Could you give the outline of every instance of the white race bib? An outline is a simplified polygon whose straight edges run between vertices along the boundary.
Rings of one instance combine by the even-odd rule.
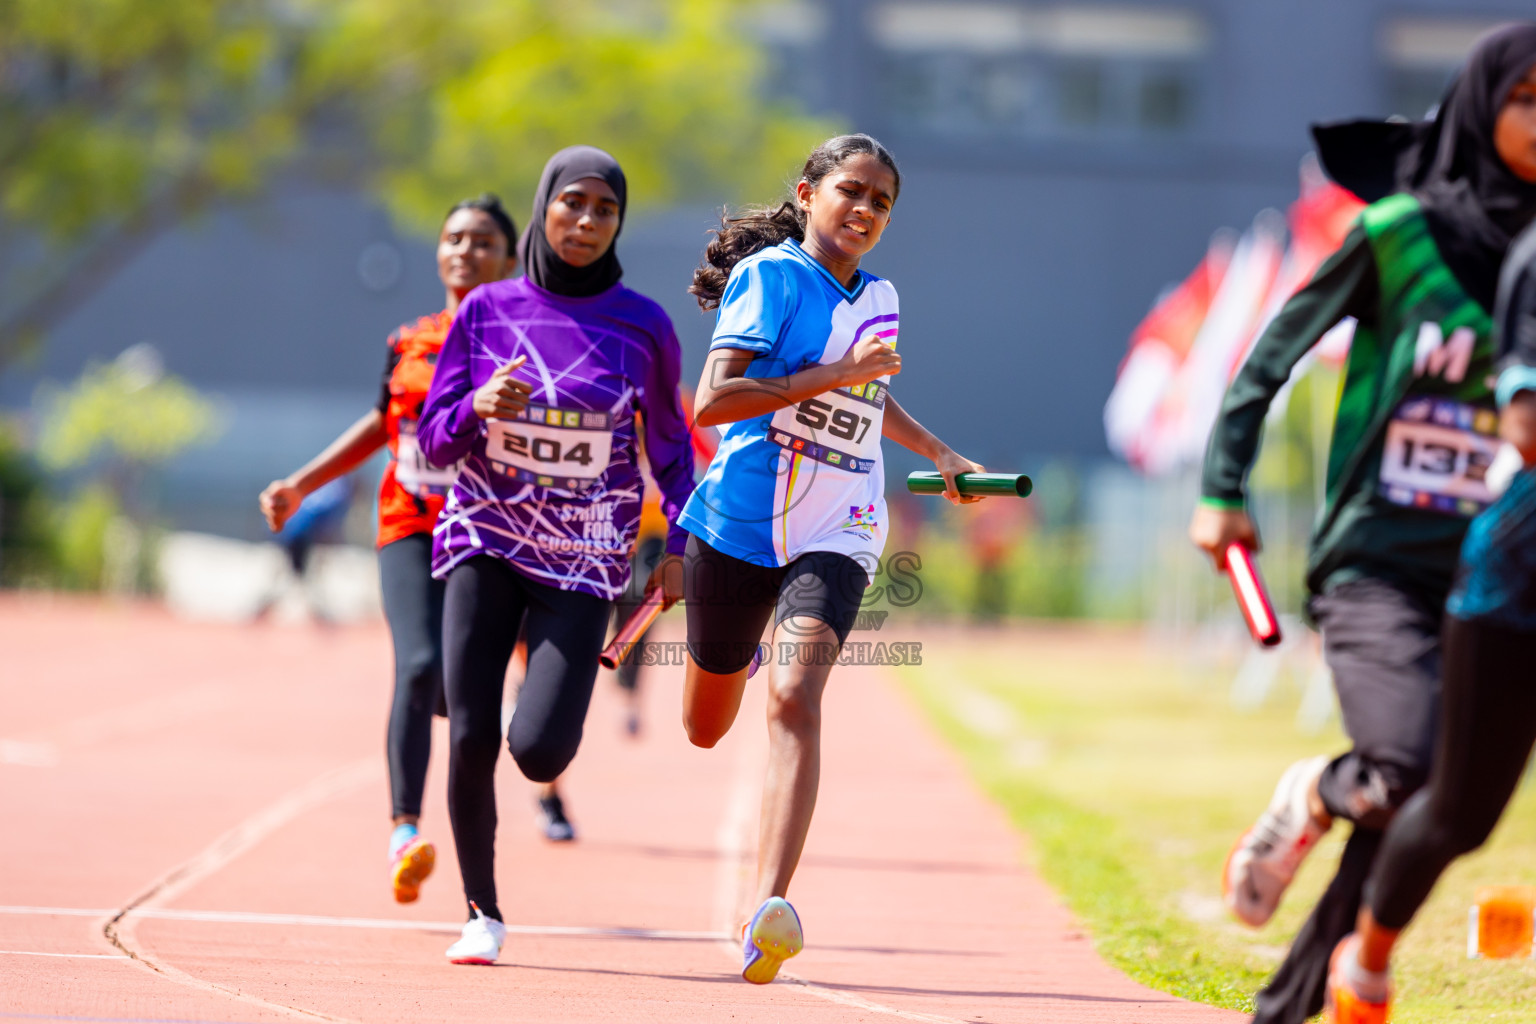
[[[407,491],[420,497],[430,494],[444,495],[454,482],[463,463],[462,459],[449,467],[437,467],[428,462],[421,450],[417,441],[414,422],[402,420],[396,444],[396,461],[395,480]]]
[[[795,405],[781,409],[774,414],[768,432],[768,439],[783,448],[841,470],[868,474],[879,458],[884,405],[887,393],[887,382],[878,380],[850,388],[838,389],[805,399]]]
[[[1407,399],[1397,407],[1387,428],[1380,472],[1380,493],[1394,504],[1468,516],[1476,515],[1496,498],[1485,476],[1499,448],[1496,412],[1449,399],[1424,397]]]
[[[530,404],[516,420],[489,419],[486,451],[493,470],[539,486],[575,491],[587,488],[608,469],[612,451],[612,416],[607,412],[566,409]]]

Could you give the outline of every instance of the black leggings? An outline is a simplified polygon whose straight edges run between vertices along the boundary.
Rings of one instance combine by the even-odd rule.
[[[534,782],[554,781],[577,753],[607,628],[611,602],[592,595],[554,588],[528,579],[497,558],[477,555],[454,568],[447,577],[444,611],[444,664],[450,731],[448,805],[466,897],[489,916],[500,918],[494,874],[494,847],[497,816],[493,776],[501,742],[501,710],[507,668],[521,629],[527,637],[528,665],[507,736],[508,747],[523,774]]]
[[[1451,860],[1484,844],[1517,787],[1536,738],[1536,685],[1531,676],[1536,660],[1536,633],[1519,632],[1485,622],[1465,621],[1447,615],[1444,633],[1444,710],[1436,756],[1427,786],[1412,797],[1389,827],[1368,888],[1367,900],[1375,920],[1389,930],[1407,926]]]
[[[442,628],[444,584],[431,576],[431,535],[422,533],[401,538],[382,547],[378,553],[384,610],[392,638],[395,663],[395,684],[387,731],[387,750],[393,817],[419,816],[430,755],[432,720],[443,700],[442,653]]]
[[[1379,580],[1364,578],[1339,586],[1312,600],[1311,610],[1323,633],[1325,659],[1332,672],[1345,728],[1353,748],[1328,766],[1318,785],[1324,804],[1338,821],[1354,824],[1334,875],[1314,909],[1298,931],[1279,969],[1255,999],[1254,1024],[1302,1024],[1323,1008],[1330,957],[1339,940],[1353,930],[1385,826],[1428,775],[1440,712],[1442,603]]]

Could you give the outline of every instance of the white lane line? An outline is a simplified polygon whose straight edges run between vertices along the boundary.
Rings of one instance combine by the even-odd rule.
[[[904,1010],[884,1005],[847,992],[822,986],[781,969],[778,976],[782,981],[801,987],[808,993],[833,1003],[906,1020],[925,1022],[929,1024],[971,1024],[956,1018]]]
[[[6,914],[28,916],[59,916],[102,917],[115,913],[115,909],[111,908],[101,909],[24,906],[0,906],[0,914]]]
[[[462,922],[450,922],[231,911],[220,911],[143,907],[132,910],[135,919],[215,923],[411,931],[459,935],[462,929]],[[724,932],[674,930],[619,926],[577,926],[508,924],[507,933],[538,936],[599,937],[665,941],[716,941],[726,938]],[[113,909],[12,906],[0,906],[0,914],[38,916],[104,917],[116,913]]]
[[[156,879],[144,891],[117,910],[104,922],[103,933],[106,939],[147,969],[170,981],[305,1020],[320,1020],[347,1024],[359,1024],[354,1020],[266,1000],[227,986],[197,978],[172,965],[138,951],[135,930],[137,921],[213,874],[304,813],[376,780],[381,770],[377,758],[369,757],[327,772],[236,825],[195,856]]]
[[[122,954],[93,954],[63,953],[32,951],[8,950],[0,950],[0,955],[6,955],[63,958],[80,959],[129,960],[132,958]]]
[[[753,813],[757,806],[752,798],[758,793],[766,763],[766,744],[759,739],[742,736],[734,765],[731,786],[716,834],[717,870],[714,915],[715,923],[727,934],[718,945],[739,969],[742,953],[740,939],[734,934],[755,873],[749,870],[756,863],[746,862],[744,855],[750,844]],[[960,1019],[898,1009],[837,989],[828,988],[781,969],[778,979],[822,1000],[872,1013],[929,1024],[969,1024]]]

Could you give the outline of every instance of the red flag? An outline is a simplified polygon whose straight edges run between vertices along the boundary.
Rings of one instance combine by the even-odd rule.
[[[1132,464],[1145,469],[1144,459],[1158,413],[1168,391],[1204,323],[1214,297],[1226,275],[1234,247],[1229,231],[1214,236],[1204,258],[1183,282],[1165,292],[1134,331],[1126,355],[1118,369],[1116,385],[1104,412],[1105,424],[1110,447]]]

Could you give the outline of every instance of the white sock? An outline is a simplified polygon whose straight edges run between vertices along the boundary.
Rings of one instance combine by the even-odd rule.
[[[1358,997],[1368,1002],[1380,1004],[1387,1002],[1390,996],[1390,970],[1372,971],[1362,966],[1359,961],[1360,940],[1358,936],[1350,939],[1341,954],[1341,967],[1345,981]]]

